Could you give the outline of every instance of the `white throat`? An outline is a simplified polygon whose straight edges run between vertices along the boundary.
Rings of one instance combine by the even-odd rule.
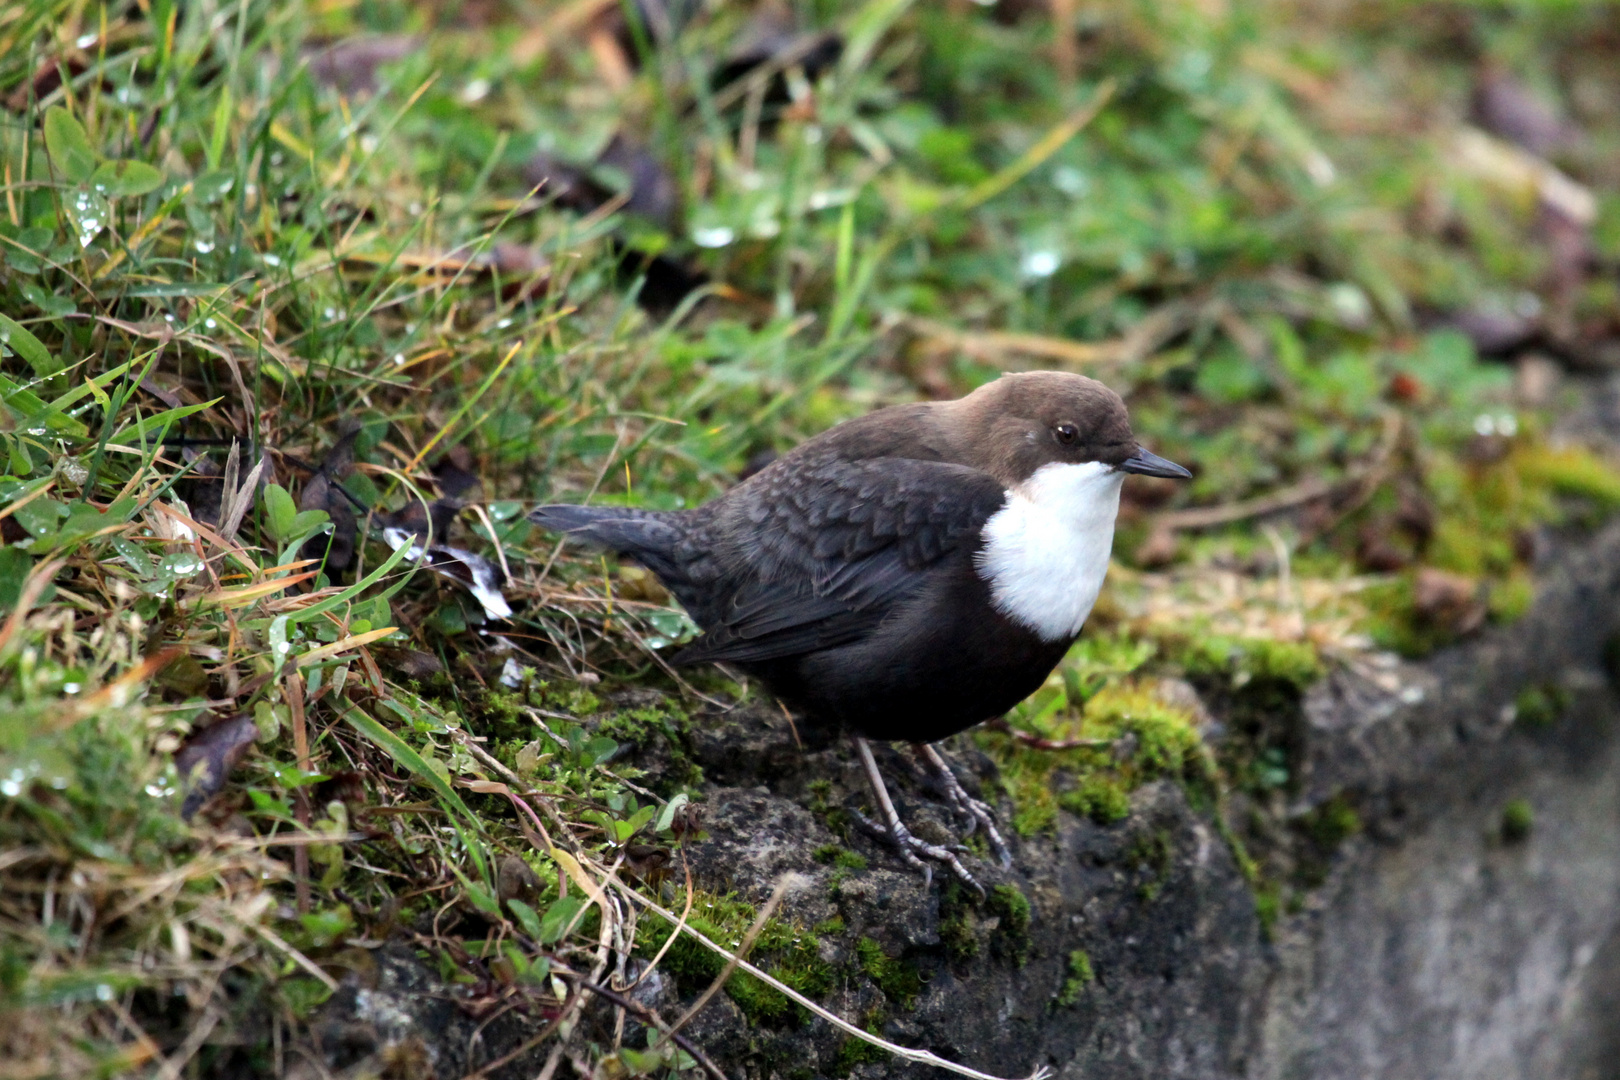
[[[996,610],[1050,642],[1076,636],[1097,599],[1109,563],[1123,474],[1108,464],[1090,462],[1077,464],[1053,463],[1041,467],[1024,483],[1009,491],[1006,503],[986,523],[976,565],[981,576],[989,582]]]

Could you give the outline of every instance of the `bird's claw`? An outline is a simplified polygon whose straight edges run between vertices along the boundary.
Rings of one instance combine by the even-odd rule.
[[[873,820],[857,810],[852,812],[862,828],[894,848],[903,861],[917,869],[923,874],[925,889],[932,884],[932,867],[924,859],[948,865],[959,880],[983,897],[986,891],[957,856],[957,852],[967,852],[966,848],[960,845],[944,846],[931,844],[915,836],[903,823],[896,819],[887,826]]]
[[[996,826],[993,811],[986,803],[968,794],[938,751],[928,744],[916,744],[918,754],[937,776],[952,807],[968,824],[962,836],[971,836],[978,826],[982,826],[992,849],[1003,868],[1011,866],[1011,851]]]

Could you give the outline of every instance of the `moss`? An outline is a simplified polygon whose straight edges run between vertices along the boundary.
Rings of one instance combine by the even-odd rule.
[[[1137,837],[1126,854],[1126,862],[1133,872],[1146,872],[1147,878],[1137,889],[1142,899],[1150,902],[1156,898],[1169,876],[1172,863],[1173,845],[1169,834],[1166,830],[1160,829]]]
[[[1513,457],[1514,464],[1520,477],[1528,483],[1544,485],[1558,495],[1588,499],[1606,508],[1620,507],[1620,469],[1585,448],[1575,447],[1553,448],[1542,443],[1523,447]]]
[[[831,991],[836,980],[833,968],[820,959],[814,934],[774,917],[766,922],[755,942],[750,959],[775,978],[809,997],[821,997]],[[699,892],[688,924],[721,946],[732,947],[742,940],[756,917],[755,908],[731,895],[719,896]],[[778,992],[747,973],[737,972],[727,982],[725,991],[752,1023],[773,1026],[805,1021],[807,1013]],[[720,974],[726,960],[684,934],[671,945],[660,966],[675,978],[678,990],[684,995],[699,993]],[[674,929],[658,919],[638,922],[635,949],[638,955],[649,957],[657,953]]]
[[[834,916],[812,927],[812,932],[819,937],[834,937],[841,936],[848,927],[841,916]]]
[[[830,1071],[833,1077],[846,1077],[857,1065],[874,1064],[886,1061],[889,1055],[881,1048],[851,1035],[839,1048]],[[870,1035],[881,1036],[882,1015],[880,1011],[875,1010],[868,1014],[863,1027]]]
[[[1335,851],[1345,840],[1361,831],[1363,824],[1357,811],[1343,794],[1339,794],[1301,818],[1301,828],[1319,850],[1328,853]]]
[[[1467,465],[1436,456],[1426,480],[1439,515],[1423,561],[1439,569],[1484,579],[1489,614],[1496,623],[1515,621],[1529,609],[1536,593],[1529,569],[1520,564],[1519,539],[1527,528],[1568,519],[1572,498],[1585,505],[1588,519],[1620,505],[1620,468],[1585,449],[1573,447],[1554,448],[1536,440],[1522,440],[1504,459],[1486,464]],[[1451,627],[1424,618],[1415,610],[1410,574],[1399,580],[1366,590],[1361,594],[1368,613],[1363,627],[1378,644],[1412,658],[1422,657],[1457,639]]]
[[[1505,579],[1492,585],[1487,598],[1488,607],[1491,619],[1498,624],[1513,622],[1527,613],[1533,604],[1536,594],[1534,580],[1529,572],[1521,570],[1510,575]]]
[[[844,808],[832,802],[832,781],[820,777],[808,785],[810,797],[809,810],[820,819],[832,833],[846,843],[850,841],[852,833],[852,824],[850,816]]]
[[[914,1008],[922,987],[922,978],[914,965],[902,959],[889,957],[875,940],[863,936],[856,944],[856,957],[858,966],[892,1003],[907,1011]]]
[[[858,871],[867,869],[868,863],[865,857],[838,844],[827,844],[816,849],[813,854],[816,861],[825,865],[832,865],[845,869]]]
[[[1275,926],[1281,912],[1281,886],[1275,882],[1266,881],[1257,885],[1254,890],[1254,895],[1256,914],[1263,932],[1269,937]]]
[[[547,681],[533,683],[528,692],[528,703],[534,707],[567,713],[575,717],[583,717],[593,715],[601,710],[601,700],[592,692],[574,683],[559,687]]]
[[[1085,718],[1087,732],[1114,741],[1126,736],[1134,736],[1135,746],[1130,759],[1138,773],[1138,782],[1160,777],[1180,777],[1189,762],[1198,758],[1201,741],[1189,712],[1166,705],[1149,689],[1139,684],[1127,683],[1108,686],[1087,703]]]
[[[524,702],[517,695],[497,690],[489,690],[483,697],[476,712],[481,721],[478,727],[480,733],[497,740],[517,740],[525,742],[535,735],[535,724],[523,710]]]
[[[685,711],[671,703],[663,705],[622,710],[601,721],[595,733],[643,751],[661,742],[668,765],[660,774],[660,782],[654,785],[667,794],[682,788],[692,788],[701,784],[703,779],[702,769],[689,755],[687,738],[689,719]]]
[[[1307,842],[1299,848],[1292,877],[1295,885],[1306,890],[1317,888],[1326,881],[1336,852],[1345,840],[1361,831],[1363,824],[1359,814],[1346,796],[1341,793],[1293,821],[1292,828]]]
[[[1041,734],[1058,739],[1085,738],[1091,746],[1057,752],[1029,749],[996,732],[979,734],[979,745],[994,757],[1001,769],[1003,786],[1015,805],[1013,824],[1022,836],[1034,835],[1054,826],[1059,805],[1104,823],[1120,820],[1128,813],[1128,793],[1142,783],[1159,778],[1204,779],[1211,766],[1190,712],[1166,704],[1154,693],[1151,683],[1127,679],[1092,689],[1080,715],[1049,706],[1033,719]],[[1063,767],[1077,775],[1077,786],[1060,797],[1053,790],[1054,773]],[[1116,755],[1116,748],[1130,751],[1124,758]]]
[[[1029,930],[1032,917],[1031,903],[1015,885],[1004,883],[990,890],[987,900],[987,909],[999,919],[996,934],[996,945],[1020,968],[1028,961],[1031,942]]]
[[[1019,836],[1030,837],[1053,828],[1056,821],[1058,803],[1051,786],[1051,778],[1057,762],[1050,758],[1043,761],[1034,753],[1019,751],[1010,763],[1003,764],[1002,782],[1014,805],[1012,824]]]
[[[1104,825],[1118,822],[1128,816],[1130,808],[1129,795],[1120,781],[1114,777],[1099,774],[1085,778],[1077,788],[1060,796],[1059,801],[1064,808]]]
[[[1082,949],[1076,949],[1069,954],[1068,963],[1068,974],[1055,1000],[1059,1007],[1068,1007],[1075,1004],[1086,987],[1096,980],[1092,962],[1087,952]]]
[[[975,928],[975,919],[972,908],[958,882],[952,881],[947,883],[941,893],[939,935],[948,957],[955,963],[966,963],[979,955],[980,943]]]
[[[1514,703],[1516,720],[1522,726],[1530,730],[1544,729],[1553,725],[1562,715],[1568,704],[1568,694],[1556,684],[1544,683],[1528,687],[1519,694]]]
[[[1527,840],[1532,832],[1534,821],[1534,811],[1528,800],[1521,798],[1511,800],[1503,806],[1501,815],[1500,834],[1503,841],[1507,843],[1521,843]]]
[[[1225,676],[1237,688],[1253,680],[1281,683],[1303,690],[1323,674],[1323,666],[1314,646],[1309,643],[1261,638],[1233,637],[1222,635],[1199,634],[1190,636],[1183,642],[1177,658],[1189,675],[1206,677]]]

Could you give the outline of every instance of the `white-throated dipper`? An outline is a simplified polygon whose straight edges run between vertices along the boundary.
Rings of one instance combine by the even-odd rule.
[[[952,850],[923,842],[902,825],[865,740],[908,740],[938,773],[956,809],[985,826],[1004,864],[1008,855],[986,806],[967,796],[931,743],[1000,715],[1038,688],[1071,647],[1091,610],[1108,568],[1121,487],[1127,473],[1186,479],[1189,471],[1139,446],[1121,397],[1097,380],[1065,372],[1006,374],[957,401],[886,407],[815,436],[721,496],[693,510],[669,512],[567,505],[541,506],[531,521],[634,558],[665,583],[703,631],[674,662],[726,662],[757,676],[786,704],[851,734],[885,819],[878,831],[928,877],[920,856],[944,862],[977,887]]]

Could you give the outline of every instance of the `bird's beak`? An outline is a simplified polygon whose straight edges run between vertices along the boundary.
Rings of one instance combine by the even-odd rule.
[[[1173,479],[1190,479],[1192,475],[1188,469],[1139,447],[1134,455],[1116,466],[1121,471],[1143,475]]]

